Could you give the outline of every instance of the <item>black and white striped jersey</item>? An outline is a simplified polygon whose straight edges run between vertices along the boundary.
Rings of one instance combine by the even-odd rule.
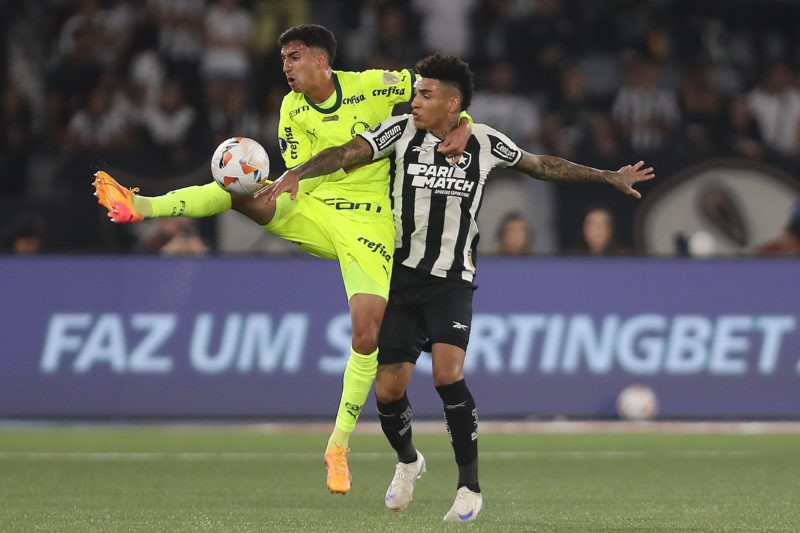
[[[359,134],[369,142],[373,150],[373,160],[391,155],[390,179],[392,207],[396,230],[395,264],[401,264],[439,277],[472,281],[475,274],[475,262],[479,233],[476,220],[482,201],[487,176],[492,168],[514,166],[522,156],[522,150],[505,135],[484,124],[473,124],[472,133],[464,153],[456,166],[451,166],[443,155],[436,150],[441,139],[425,130],[416,129],[412,115],[403,115],[386,119],[370,131]]]

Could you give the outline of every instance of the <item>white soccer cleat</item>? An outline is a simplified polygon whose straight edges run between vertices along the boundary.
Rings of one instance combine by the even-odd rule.
[[[385,495],[385,503],[388,509],[395,511],[399,511],[405,509],[412,500],[412,496],[416,480],[422,476],[422,473],[426,471],[426,464],[424,456],[417,449],[417,460],[411,463],[397,463],[395,473]]]
[[[473,492],[465,486],[458,489],[454,504],[444,517],[443,520],[449,522],[466,522],[475,520],[483,507],[482,494]]]

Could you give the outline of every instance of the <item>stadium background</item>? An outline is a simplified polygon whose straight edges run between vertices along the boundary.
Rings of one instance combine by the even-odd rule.
[[[487,404],[492,416],[613,418],[615,394],[627,384],[642,381],[656,389],[666,418],[796,418],[798,413],[797,259],[755,258],[761,246],[790,226],[800,190],[800,96],[797,79],[800,62],[800,6],[790,1],[646,1],[493,0],[380,2],[181,0],[81,1],[54,0],[2,6],[2,175],[0,179],[0,225],[8,254],[0,258],[3,347],[0,414],[7,417],[244,417],[329,416],[328,399],[338,388],[336,370],[325,372],[325,357],[347,333],[340,318],[346,312],[336,266],[300,256],[234,213],[175,228],[158,223],[112,227],[90,193],[91,174],[102,167],[150,196],[208,180],[208,157],[220,140],[235,134],[254,137],[270,151],[273,177],[283,170],[275,136],[278,106],[286,89],[274,40],[285,26],[316,21],[334,30],[340,43],[336,69],[404,68],[429,51],[454,52],[468,59],[478,75],[473,117],[501,129],[530,151],[559,155],[590,166],[613,168],[642,159],[656,168],[657,180],[640,188],[646,198],[638,203],[605,187],[542,184],[514,174],[498,174],[489,186],[482,214],[481,270],[476,310],[485,329],[468,374],[486,401],[500,389],[508,395]],[[588,257],[579,240],[583,212],[595,203],[608,206],[615,217],[618,244],[611,259]],[[224,346],[207,344],[208,363],[222,365],[212,374],[197,376],[192,342],[209,341],[227,319],[253,325],[253,345],[225,363]],[[495,257],[499,221],[516,210],[527,219],[534,241],[532,257]],[[183,233],[201,241],[201,258],[164,258],[164,244]],[[42,237],[44,246],[37,258],[11,257],[12,240],[22,234]],[[546,366],[544,336],[572,349],[573,359]],[[416,382],[420,413],[435,415],[437,403],[423,374]],[[291,324],[301,324],[304,367],[285,367],[292,349]],[[297,282],[307,287],[307,296],[270,282],[287,278],[287,271],[307,273]],[[511,352],[525,355],[537,364],[514,368]],[[305,404],[286,397],[298,390],[312,391]],[[143,347],[155,330],[163,333],[160,344]],[[102,288],[121,288],[116,297]]]

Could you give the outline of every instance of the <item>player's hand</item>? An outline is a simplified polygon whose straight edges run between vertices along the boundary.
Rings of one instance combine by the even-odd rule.
[[[655,177],[653,167],[643,168],[644,164],[643,160],[633,165],[625,165],[617,171],[611,174],[610,183],[623,193],[636,197],[637,199],[641,198],[641,193],[633,188],[634,185],[640,182],[649,180]]]
[[[471,132],[471,127],[459,126],[452,130],[438,146],[437,151],[443,154],[451,165],[455,165],[459,160],[467,145]]]
[[[254,198],[262,198],[268,203],[276,200],[279,195],[285,192],[289,192],[291,200],[295,200],[298,190],[299,179],[292,171],[285,171],[278,179],[254,193]]]

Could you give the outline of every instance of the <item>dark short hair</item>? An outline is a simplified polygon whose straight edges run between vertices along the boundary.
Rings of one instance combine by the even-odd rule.
[[[474,84],[474,75],[468,64],[457,56],[436,54],[425,57],[415,65],[415,69],[422,77],[436,79],[455,87],[461,92],[461,110],[466,110],[471,102]]]
[[[332,32],[323,26],[315,24],[305,24],[292,27],[283,32],[278,39],[279,46],[282,47],[288,42],[296,40],[303,42],[307,47],[315,47],[323,49],[327,53],[328,59],[328,63],[332,64],[336,56],[337,42]]]

